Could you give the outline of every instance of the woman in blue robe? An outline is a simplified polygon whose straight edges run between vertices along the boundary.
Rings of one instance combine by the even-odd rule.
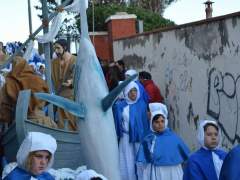
[[[184,170],[184,176],[183,180],[218,180],[223,161],[226,155],[226,152],[218,148],[220,137],[219,129],[217,124],[215,121],[205,120],[201,121],[199,126],[198,133],[198,140],[201,146],[199,150],[192,154],[187,162],[186,166]]]
[[[166,179],[182,180],[183,173],[181,164],[187,159],[190,152],[188,148],[179,136],[178,136],[172,131],[167,127],[168,123],[167,117],[168,113],[167,109],[165,105],[161,103],[150,103],[149,106],[151,114],[151,122],[150,126],[151,128],[151,133],[145,137],[143,141],[140,146],[137,156],[136,160],[138,165],[138,172],[140,180],[168,180]]]
[[[141,96],[140,92],[139,87],[135,82],[131,82],[124,90],[124,100],[116,102],[114,106],[113,111],[117,135],[119,140],[119,153],[120,171],[121,179],[128,180],[136,180],[137,178],[136,170],[135,165],[135,159],[138,148],[140,143],[143,139],[149,132],[149,122],[147,114],[147,104],[139,97]]]
[[[19,149],[17,153],[17,167],[16,167],[8,174],[2,179],[5,180],[30,180],[34,179],[39,180],[54,180],[53,176],[46,172],[49,168],[50,169],[53,163],[54,155],[55,152],[57,147],[56,140],[50,135],[38,132],[30,132],[24,140]]]

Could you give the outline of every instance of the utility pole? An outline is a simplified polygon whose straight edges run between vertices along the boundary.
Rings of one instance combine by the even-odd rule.
[[[29,27],[29,34],[32,35],[32,21],[31,8],[31,0],[28,0],[28,13]]]
[[[44,43],[43,47],[45,59],[46,66],[46,70],[45,75],[46,73],[46,78],[50,93],[53,93],[53,90],[51,76],[51,64],[50,47],[50,43]],[[47,0],[41,0],[42,2],[42,11],[43,21],[42,19],[43,27],[43,32],[44,34],[48,33],[49,29],[49,20],[48,11]],[[50,105],[48,107],[48,114],[53,120],[54,118],[53,111],[53,107],[54,106]]]

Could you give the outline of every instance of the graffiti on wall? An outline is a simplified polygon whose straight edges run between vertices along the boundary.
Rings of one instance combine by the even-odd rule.
[[[240,117],[239,119],[240,113],[240,109],[239,105],[240,101],[240,75],[235,75],[229,72],[224,73],[219,71],[215,68],[211,68],[209,72],[208,81],[208,93],[207,110],[207,114],[216,120],[217,120],[224,134],[226,139],[232,144],[236,142],[240,143]]]

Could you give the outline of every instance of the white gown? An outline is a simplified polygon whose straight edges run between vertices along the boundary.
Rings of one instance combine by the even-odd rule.
[[[129,134],[127,133],[123,133],[123,137],[120,139],[119,146],[119,153],[120,171],[121,179],[124,180],[137,180],[136,175],[135,160],[136,156],[140,143],[130,143],[129,140]],[[123,111],[123,127],[126,132],[130,131],[129,130],[129,105],[125,107]]]
[[[142,170],[142,174],[143,175],[139,176],[138,180],[182,180],[183,176],[183,172],[181,164],[172,166],[155,166],[150,164],[144,165],[142,165],[138,164],[138,169],[141,168]]]

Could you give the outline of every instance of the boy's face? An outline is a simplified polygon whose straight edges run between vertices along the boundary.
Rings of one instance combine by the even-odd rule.
[[[213,126],[208,126],[204,133],[204,144],[207,148],[212,149],[216,148],[218,144],[218,133],[217,129]]]
[[[161,115],[157,118],[159,119],[154,120],[152,123],[152,127],[155,132],[160,132],[164,131],[165,127],[165,120],[163,116]]]
[[[137,89],[136,88],[132,88],[129,92],[128,95],[129,99],[133,101],[135,101],[137,97]]]
[[[44,150],[42,151],[36,151],[33,156],[32,158],[31,169],[30,171],[35,175],[38,175],[44,172],[46,169],[48,165],[50,158],[50,153],[48,151],[44,151]]]

